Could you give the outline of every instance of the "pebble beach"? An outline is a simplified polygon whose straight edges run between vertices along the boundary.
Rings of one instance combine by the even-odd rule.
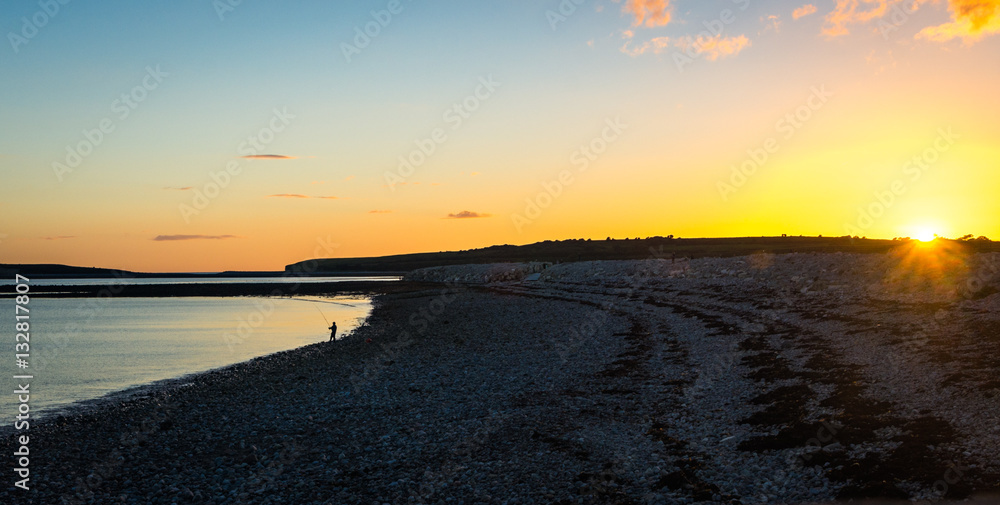
[[[441,267],[412,272],[403,280],[414,288],[378,295],[367,323],[336,342],[316,344],[162,384],[98,407],[31,425],[31,491],[6,486],[0,493],[0,503],[80,504],[404,504],[408,503],[513,504],[833,503],[1000,502],[1000,303],[1000,254],[942,255],[763,254],[743,257]],[[18,445],[9,437],[0,442],[1,451],[10,455]]]

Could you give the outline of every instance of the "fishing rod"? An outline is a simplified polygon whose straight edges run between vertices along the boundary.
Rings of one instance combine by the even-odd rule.
[[[326,318],[324,313],[320,309],[317,305],[313,305],[320,313],[322,315],[328,326],[330,325],[330,321]]]
[[[290,297],[286,299],[297,301],[300,301],[312,303],[324,303],[340,305],[353,308],[355,308],[358,306],[345,303],[325,300],[315,300],[303,298]]]

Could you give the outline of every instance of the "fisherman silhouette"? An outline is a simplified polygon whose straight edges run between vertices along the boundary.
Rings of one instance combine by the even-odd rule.
[[[329,341],[333,341],[335,338],[336,333],[337,329],[337,326],[335,322],[333,322],[330,327],[329,329],[331,330],[330,339]]]

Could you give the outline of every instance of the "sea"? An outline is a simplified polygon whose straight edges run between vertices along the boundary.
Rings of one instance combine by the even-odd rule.
[[[12,426],[21,403],[15,391],[29,383],[30,397],[28,405],[33,420],[91,406],[109,397],[118,397],[140,386],[218,368],[266,355],[329,340],[329,324],[336,321],[339,338],[363,323],[373,310],[369,296],[198,297],[116,298],[63,298],[29,297],[26,318],[28,332],[18,331],[14,298],[0,298],[0,319],[3,327],[0,349],[0,428]],[[158,284],[194,282],[189,278],[161,279],[57,279],[33,280],[32,285],[86,285],[130,282]],[[370,280],[395,281],[398,277],[301,278],[302,282],[335,282],[341,280]],[[213,279],[209,282],[281,282],[280,278]],[[15,348],[18,333],[28,333],[28,347]]]

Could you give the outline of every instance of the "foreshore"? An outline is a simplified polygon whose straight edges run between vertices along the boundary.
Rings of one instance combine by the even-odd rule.
[[[194,283],[135,284],[119,283],[64,285],[40,285],[32,287],[32,296],[52,298],[160,297],[188,297],[279,296],[377,294],[413,290],[413,285],[402,285],[395,281],[364,281],[352,280],[336,282],[312,282],[296,280],[284,282],[261,283],[257,282]],[[0,298],[17,296],[13,285],[0,286]]]
[[[572,263],[548,267],[505,265],[429,269],[408,276],[425,283],[377,297],[370,321],[342,340],[308,346],[164,384],[143,397],[31,426],[31,491],[6,486],[0,493],[1,503],[259,503],[263,504],[422,503],[826,503],[837,499],[912,500],[938,504],[969,497],[991,503],[1000,489],[1000,390],[1000,332],[999,255],[992,253],[939,262],[939,272],[922,262],[888,255],[799,254],[685,261],[656,260]],[[0,441],[0,452],[11,455],[17,447],[11,438]]]

